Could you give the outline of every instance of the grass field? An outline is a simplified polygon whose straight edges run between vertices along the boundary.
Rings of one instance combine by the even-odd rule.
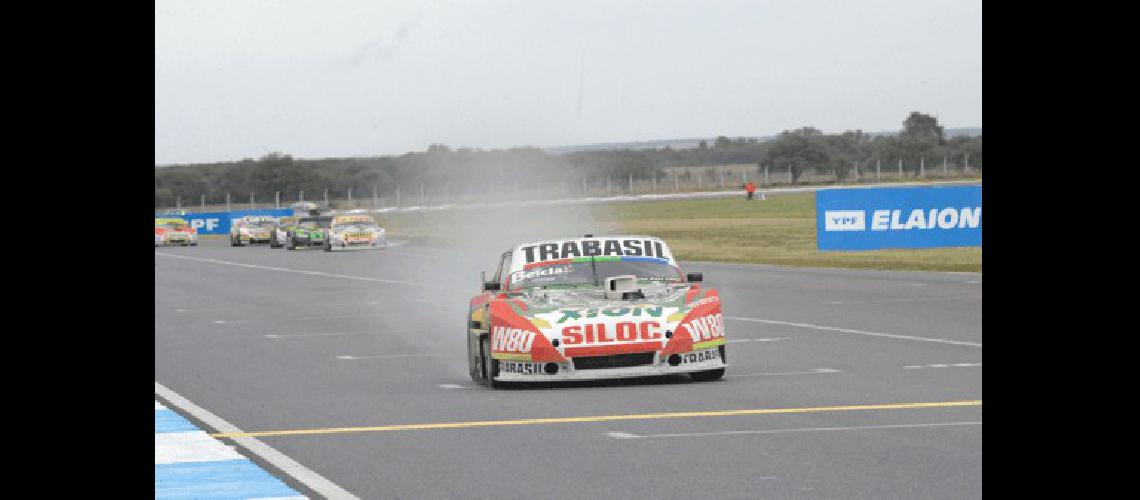
[[[810,267],[829,267],[898,270],[981,272],[981,247],[851,252],[821,252],[816,249],[816,227],[815,198],[813,193],[770,195],[766,201],[747,202],[743,197],[707,199],[610,203],[590,206],[528,207],[523,210],[503,208],[499,209],[402,214],[394,214],[383,217],[392,237],[448,244],[482,238],[495,240],[494,245],[506,247],[524,240],[572,236],[588,232],[599,234],[641,234],[661,237],[668,242],[678,260],[753,263]],[[485,230],[487,220],[502,225],[494,231]]]
[[[623,232],[658,236],[666,239],[678,260],[734,262],[817,267],[836,267],[899,270],[956,271],[981,272],[981,247],[904,250],[886,250],[859,252],[821,252],[816,249],[816,218],[814,193],[772,196],[766,201],[747,202],[744,197],[663,202],[612,204],[593,207],[595,220],[620,228]]]

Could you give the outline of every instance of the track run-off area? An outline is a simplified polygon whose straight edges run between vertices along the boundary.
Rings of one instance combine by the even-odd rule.
[[[533,386],[490,391],[468,379],[464,334],[468,299],[479,292],[479,271],[491,271],[497,255],[409,244],[378,251],[334,253],[229,247],[225,240],[204,240],[198,248],[155,248],[155,398],[309,497],[408,498],[957,498],[982,496],[982,276],[978,274],[872,271],[681,262],[687,272],[704,272],[705,284],[719,289],[724,304],[729,368],[723,381],[697,383],[684,377]]]

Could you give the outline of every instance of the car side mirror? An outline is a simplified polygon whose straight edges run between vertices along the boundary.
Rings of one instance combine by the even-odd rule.
[[[703,282],[703,273],[696,272],[698,273],[688,273],[686,276],[687,281],[693,283],[698,283]]]
[[[500,291],[502,285],[498,282],[484,282],[483,287],[483,291],[494,292]]]

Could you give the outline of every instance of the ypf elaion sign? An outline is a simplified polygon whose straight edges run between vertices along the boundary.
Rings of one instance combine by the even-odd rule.
[[[981,185],[966,186],[848,189],[823,190],[816,193],[817,217],[817,248],[823,251],[846,250],[867,250],[893,248],[921,248],[982,246],[982,204]]]

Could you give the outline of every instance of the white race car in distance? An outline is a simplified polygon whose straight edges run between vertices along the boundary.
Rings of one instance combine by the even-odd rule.
[[[336,215],[332,220],[328,238],[325,247],[326,251],[361,249],[382,249],[387,247],[386,230],[378,224],[371,215]]]

